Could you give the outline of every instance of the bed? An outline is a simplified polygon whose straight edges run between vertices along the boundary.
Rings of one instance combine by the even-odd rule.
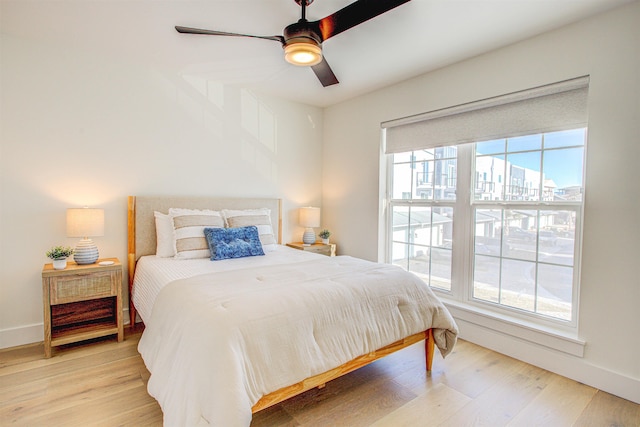
[[[339,377],[396,351],[425,340],[426,369],[430,371],[435,346],[444,357],[453,349],[459,331],[447,310],[419,278],[396,267],[345,256],[328,257],[282,246],[282,208],[280,199],[257,199],[130,196],[128,202],[130,320],[134,325],[137,312],[146,326],[138,348],[150,373],[148,391],[162,406],[165,425],[199,425],[248,426],[254,413]],[[254,228],[248,216],[238,223],[225,222],[225,226],[241,224],[253,233],[259,232],[264,255],[210,261],[208,256],[175,260],[178,255],[161,257],[159,217],[182,209],[196,209],[217,212],[266,212]],[[210,256],[216,253],[216,246],[210,246]]]

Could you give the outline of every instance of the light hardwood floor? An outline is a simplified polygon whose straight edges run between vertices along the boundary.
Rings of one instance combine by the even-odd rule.
[[[497,426],[640,426],[640,406],[625,400],[467,342],[459,341],[454,352],[444,360],[437,354],[431,375],[424,372],[424,350],[421,343],[417,344],[327,384],[324,389],[315,389],[256,414],[251,426]],[[0,351],[0,426],[162,426],[162,414],[158,404],[145,392],[149,374],[136,350],[140,332],[127,330],[125,342],[106,340],[54,350],[54,358],[44,360],[42,344]]]

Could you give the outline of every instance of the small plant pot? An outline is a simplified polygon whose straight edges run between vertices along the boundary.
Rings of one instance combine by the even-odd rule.
[[[56,270],[62,270],[66,268],[67,264],[67,259],[65,258],[63,259],[54,259],[52,263],[53,263],[53,268]]]
[[[323,245],[324,244],[329,244],[329,238],[322,238]]]

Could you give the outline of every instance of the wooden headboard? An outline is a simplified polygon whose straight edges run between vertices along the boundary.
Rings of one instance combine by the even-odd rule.
[[[155,211],[167,213],[170,208],[208,209],[214,210],[231,209],[245,209],[268,208],[271,212],[271,221],[274,233],[280,245],[282,241],[282,206],[281,199],[269,198],[233,198],[199,197],[144,196],[128,196],[128,253],[129,303],[131,327],[135,322],[135,310],[131,296],[136,263],[141,256],[155,254],[156,248]]]

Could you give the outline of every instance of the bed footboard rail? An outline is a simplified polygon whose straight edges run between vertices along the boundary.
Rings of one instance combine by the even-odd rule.
[[[282,388],[264,396],[252,407],[252,413],[255,413],[316,387],[322,387],[328,382],[369,364],[379,359],[423,340],[425,340],[425,359],[427,371],[431,371],[434,349],[433,335],[432,328],[428,330],[409,336],[370,353],[360,356],[355,359],[328,371],[308,378],[298,383]]]

